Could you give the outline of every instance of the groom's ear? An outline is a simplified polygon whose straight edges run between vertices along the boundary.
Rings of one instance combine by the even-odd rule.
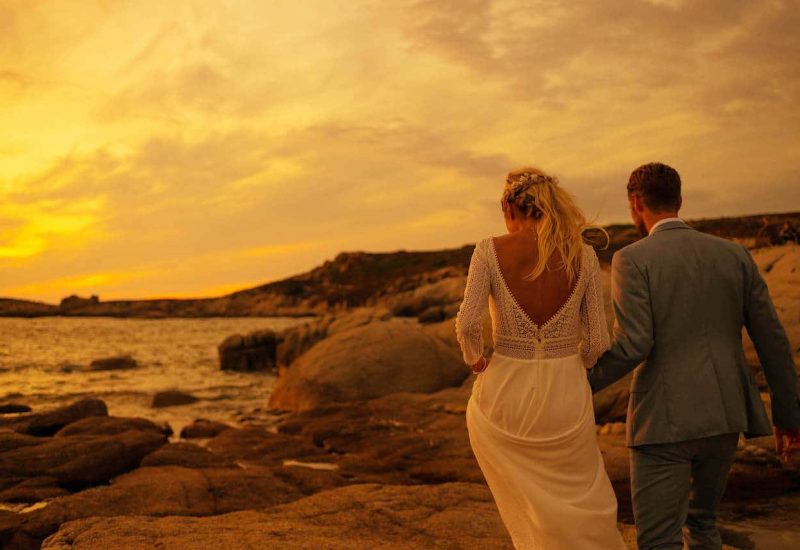
[[[641,196],[635,192],[630,195],[631,205],[636,212],[639,213],[643,212],[645,207],[644,202]]]

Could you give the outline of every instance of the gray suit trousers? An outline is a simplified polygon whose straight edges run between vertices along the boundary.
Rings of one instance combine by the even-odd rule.
[[[739,437],[738,433],[725,434],[675,443],[644,445],[631,448],[631,472],[633,505],[638,534],[637,540],[640,550],[682,549],[684,545],[683,529],[686,525],[686,546],[691,550],[719,550],[722,546],[720,535],[715,525],[716,511],[724,492],[730,468],[733,462]]]

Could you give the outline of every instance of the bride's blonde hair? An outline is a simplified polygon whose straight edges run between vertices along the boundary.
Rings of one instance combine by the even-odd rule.
[[[504,211],[508,207],[514,207],[525,216],[537,219],[537,231],[539,247],[539,257],[536,265],[532,272],[524,277],[528,280],[533,280],[543,273],[551,256],[557,252],[571,285],[577,276],[578,271],[577,264],[582,255],[583,233],[587,228],[598,228],[608,237],[607,232],[601,227],[588,221],[582,210],[578,207],[572,195],[560,187],[558,178],[547,174],[538,168],[525,167],[508,173],[501,203]]]

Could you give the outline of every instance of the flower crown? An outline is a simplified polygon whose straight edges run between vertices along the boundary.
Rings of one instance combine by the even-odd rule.
[[[557,177],[548,175],[526,172],[513,179],[507,180],[508,186],[508,196],[507,200],[510,202],[515,201],[521,194],[525,192],[533,186],[539,184],[549,183],[557,186],[559,182]]]

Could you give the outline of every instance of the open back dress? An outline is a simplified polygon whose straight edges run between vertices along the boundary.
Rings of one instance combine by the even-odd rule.
[[[597,442],[591,391],[586,371],[610,345],[602,299],[600,266],[593,248],[585,243],[573,291],[557,312],[541,325],[534,322],[516,300],[504,278],[492,236],[478,242],[471,258],[464,297],[456,319],[456,332],[466,364],[473,365],[483,354],[482,315],[488,304],[492,320],[494,351],[488,367],[476,376],[467,408],[466,421],[471,446],[502,518],[516,549],[614,550],[626,548],[617,527],[617,503]]]

